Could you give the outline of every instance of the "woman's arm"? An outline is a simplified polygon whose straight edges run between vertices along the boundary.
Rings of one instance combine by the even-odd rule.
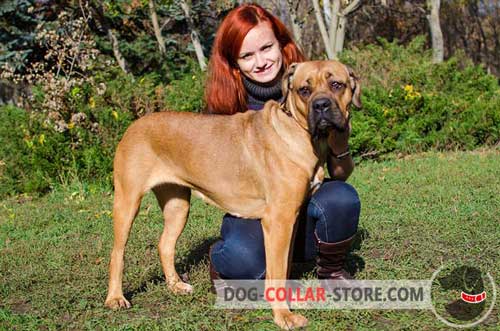
[[[354,169],[354,162],[349,152],[349,148],[348,141],[350,133],[350,125],[349,129],[343,132],[339,132],[335,130],[329,135],[328,140],[328,144],[330,148],[331,152],[327,159],[327,166],[329,174],[332,179],[337,180],[346,181],[353,171]]]

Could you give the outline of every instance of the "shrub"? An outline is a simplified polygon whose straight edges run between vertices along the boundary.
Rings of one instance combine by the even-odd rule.
[[[457,57],[439,64],[432,64],[430,51],[424,50],[424,38],[416,38],[407,48],[381,40],[382,46],[369,45],[358,51],[344,53],[342,60],[356,68],[361,75],[363,90],[363,110],[353,110],[353,133],[350,145],[355,154],[362,157],[378,157],[390,152],[407,153],[424,151],[432,148],[441,150],[460,149],[471,149],[479,146],[496,144],[500,139],[500,89],[496,78],[485,73],[483,69]]]
[[[22,192],[26,190],[26,185],[37,186],[33,178],[29,164],[30,152],[29,154],[28,142],[25,137],[29,131],[29,123],[28,114],[22,109],[11,106],[0,108],[0,140],[3,144],[0,144],[0,196],[17,192]]]
[[[34,87],[32,109],[28,111],[10,106],[0,108],[0,140],[9,142],[0,146],[0,196],[22,192],[46,192],[53,184],[76,179],[83,181],[104,181],[110,185],[112,178],[112,163],[116,146],[125,130],[133,120],[148,113],[168,109],[179,111],[200,111],[202,106],[203,84],[203,74],[196,69],[166,86],[161,83],[161,77],[153,73],[139,78],[135,78],[122,72],[119,68],[111,66],[106,67],[106,61],[100,61],[102,67],[93,67],[96,73],[91,81],[72,88],[64,95],[65,103],[71,111],[44,111],[43,106],[45,100],[44,89],[40,87]]]
[[[204,84],[205,76],[200,70],[194,69],[192,74],[188,74],[178,80],[173,81],[167,86],[165,96],[165,103],[166,109],[180,111],[190,111],[199,112],[204,108],[203,100]]]
[[[204,76],[192,61],[188,71],[175,73],[176,79],[165,85],[163,77],[155,73],[136,78],[123,72],[101,55],[89,69],[94,73],[90,79],[66,91],[63,97],[67,111],[48,111],[43,108],[46,93],[42,86],[34,89],[31,112],[9,106],[0,108],[0,140],[6,143],[0,144],[0,196],[22,192],[44,192],[56,183],[75,178],[83,182],[100,181],[111,183],[113,157],[116,145],[131,121],[145,114],[166,109],[181,111],[198,111],[202,109]],[[500,92],[497,79],[460,58],[453,58],[441,64],[433,64],[429,52],[424,49],[423,38],[417,38],[407,48],[381,40],[381,46],[370,45],[358,50],[344,53],[342,60],[354,67],[356,72],[362,73],[363,99],[363,110],[353,110],[351,148],[358,157],[380,157],[392,153],[410,153],[434,149],[469,149],[498,143],[500,135]]]

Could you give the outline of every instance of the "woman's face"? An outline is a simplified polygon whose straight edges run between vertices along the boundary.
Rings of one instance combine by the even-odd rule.
[[[282,55],[279,43],[275,36],[270,24],[267,22],[261,22],[249,31],[245,37],[242,44],[237,61],[238,66],[243,74],[250,79],[262,83],[269,82],[276,78],[281,69],[282,63]]]

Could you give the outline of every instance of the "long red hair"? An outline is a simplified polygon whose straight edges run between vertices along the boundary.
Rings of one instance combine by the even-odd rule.
[[[289,32],[283,23],[276,17],[257,4],[246,4],[233,9],[224,19],[217,31],[209,64],[205,90],[206,107],[203,112],[217,114],[232,114],[247,111],[246,94],[241,75],[236,62],[244,39],[248,32],[261,22],[269,22],[282,50],[283,64],[286,69],[291,63],[304,61],[306,59],[293,41]]]

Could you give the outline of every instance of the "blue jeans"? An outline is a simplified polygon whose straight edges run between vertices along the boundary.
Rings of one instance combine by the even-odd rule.
[[[307,216],[299,220],[294,246],[294,259],[309,260],[313,259],[317,254],[316,241],[314,237],[314,231],[322,242],[333,243],[347,239],[356,233],[360,214],[360,201],[356,190],[350,185],[341,181],[329,181],[322,184],[309,201],[307,207]],[[266,268],[263,233],[260,219],[243,219],[227,214],[223,218],[221,230],[222,239],[214,244],[211,250],[211,260],[214,267],[221,277],[227,279],[260,279],[264,278]]]

